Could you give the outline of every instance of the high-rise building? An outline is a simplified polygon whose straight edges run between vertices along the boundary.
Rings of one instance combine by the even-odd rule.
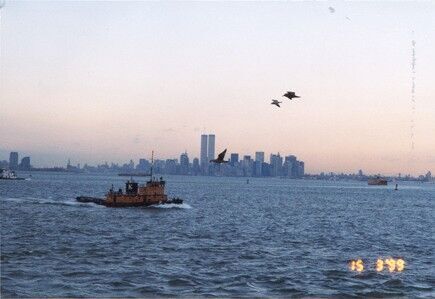
[[[198,158],[194,158],[192,162],[192,173],[193,175],[197,175],[200,174],[200,169],[199,160]]]
[[[263,163],[264,161],[264,156],[265,156],[264,152],[256,152],[255,155],[255,160],[256,162],[260,162]]]
[[[210,134],[209,136],[208,134],[208,155],[207,159],[210,160],[216,159],[215,158],[215,136],[214,134]]]
[[[230,160],[230,164],[233,165],[233,166],[239,162],[239,154],[237,153],[231,153]]]
[[[282,174],[282,170],[283,160],[279,153],[277,155],[271,154],[270,156],[270,160],[271,176],[281,176]]]
[[[23,157],[19,166],[20,170],[26,170],[26,171],[31,169],[30,158],[31,157],[24,157],[24,159]]]
[[[17,170],[18,168],[18,152],[12,152],[10,153],[9,162],[9,168],[12,170]]]
[[[186,152],[180,155],[180,174],[185,175],[187,175],[189,172],[189,158],[187,154],[187,152]]]
[[[208,146],[208,136],[204,134],[202,135],[201,136],[201,140],[200,159],[200,163],[201,171],[203,174],[207,174],[208,166],[208,160],[207,156]]]
[[[305,174],[305,165],[303,161],[299,161],[298,177],[300,178],[304,176]]]
[[[242,162],[243,172],[244,176],[252,176],[253,170],[253,160],[252,160],[250,155],[245,155]]]
[[[283,167],[283,175],[288,177],[293,178],[297,176],[297,171],[298,165],[296,156],[292,155],[290,155],[285,157],[285,161]]]
[[[213,159],[215,159],[215,136],[214,134],[210,134],[209,136],[208,134],[208,153],[207,160],[209,161]],[[215,175],[217,165],[213,163],[209,163],[208,172],[209,175]]]
[[[175,175],[177,172],[177,160],[175,159],[167,159],[165,163],[165,172],[166,174]]]
[[[136,169],[142,172],[146,172],[149,171],[150,167],[150,163],[147,159],[141,158],[143,159],[139,159],[139,163],[136,165]]]
[[[264,152],[256,152],[255,155],[255,175],[258,176],[262,176],[262,166],[264,162]]]

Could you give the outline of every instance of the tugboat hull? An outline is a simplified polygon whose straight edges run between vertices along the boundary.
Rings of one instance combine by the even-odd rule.
[[[114,202],[110,202],[105,199],[101,198],[82,196],[76,197],[76,201],[83,203],[93,203],[99,205],[103,205],[107,207],[135,207],[159,205],[168,204],[182,204],[184,200],[177,198],[175,198],[167,200],[163,202],[138,202],[132,203]]]

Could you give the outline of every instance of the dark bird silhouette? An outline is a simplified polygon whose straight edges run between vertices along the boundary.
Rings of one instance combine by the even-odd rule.
[[[217,159],[211,160],[209,161],[211,162],[219,164],[223,163],[227,163],[230,161],[225,161],[224,159],[227,149],[226,149],[218,155]]]
[[[301,98],[294,93],[296,92],[290,91],[289,91],[287,92],[282,96],[289,98],[291,100],[294,98]]]
[[[277,100],[273,99],[272,100],[271,104],[273,105],[277,105],[275,106],[280,107],[280,105],[278,104],[283,103]]]

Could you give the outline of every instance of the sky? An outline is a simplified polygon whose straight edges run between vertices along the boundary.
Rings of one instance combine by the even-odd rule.
[[[21,156],[30,154],[34,166],[64,165],[69,157],[72,163],[124,162],[148,157],[153,149],[157,158],[175,158],[187,150],[191,159],[199,156],[201,133],[216,133],[216,153],[228,147],[228,152],[254,155],[255,151],[285,155],[293,154],[305,162],[307,172],[335,171],[393,174],[402,173],[420,174],[435,170],[435,2],[151,2],[5,1],[0,13],[0,160],[7,160],[10,150],[19,151]],[[412,74],[412,40],[415,40],[415,106],[411,99]],[[281,95],[290,89],[302,97],[292,102]],[[270,105],[271,99],[283,101],[281,108]]]

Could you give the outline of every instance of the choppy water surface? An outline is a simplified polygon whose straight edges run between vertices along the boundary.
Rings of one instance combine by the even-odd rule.
[[[161,208],[107,208],[90,204],[81,204],[74,201],[76,195],[102,196],[112,183],[121,188],[124,179],[116,176],[75,174],[51,174],[34,172],[30,181],[0,181],[1,229],[1,293],[3,297],[68,296],[186,296],[258,296],[301,297],[308,296],[435,297],[434,284],[434,212],[435,186],[431,184],[401,184],[398,191],[393,191],[391,187],[371,187],[359,182],[335,182],[271,179],[250,179],[250,184],[246,184],[246,179],[177,176],[166,177],[168,195],[184,197],[186,203],[180,207],[172,206]],[[377,257],[403,257],[407,264],[403,273],[377,273],[372,266]],[[350,272],[347,263],[354,258],[362,258],[367,265],[361,274]]]

